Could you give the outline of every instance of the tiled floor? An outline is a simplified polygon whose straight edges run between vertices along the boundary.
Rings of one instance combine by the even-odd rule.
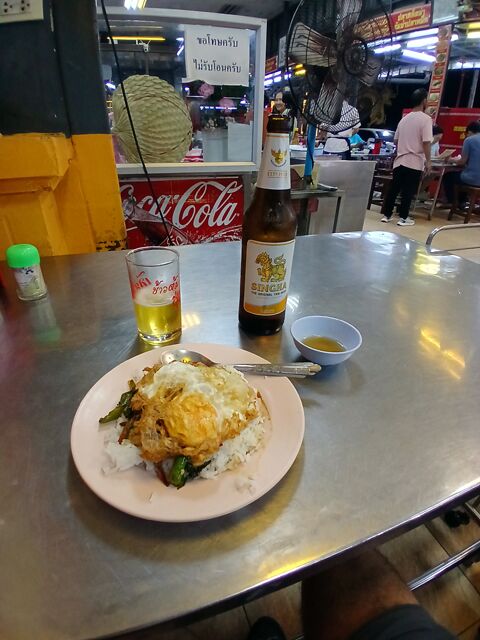
[[[125,640],[245,640],[250,626],[259,617],[265,615],[273,616],[280,622],[289,640],[297,638],[302,632],[300,613],[300,585],[297,584],[230,611],[174,631],[166,632],[155,628],[120,637]],[[480,526],[473,522],[455,529],[450,529],[440,517],[381,546],[381,550],[397,569],[404,579],[408,581],[445,559],[448,555],[457,552],[480,539]],[[441,578],[417,591],[416,595],[424,607],[441,623],[458,635],[459,640],[477,640],[480,623],[480,562],[467,567],[457,568]],[[380,222],[379,208],[374,207],[367,213],[364,229],[368,231],[391,231],[423,243],[432,229],[439,226],[463,222],[460,218],[448,222],[446,212],[436,213],[432,221],[427,221],[425,212],[420,209],[416,212],[416,226],[400,227],[393,223],[385,224]],[[448,232],[440,235],[434,246],[440,249],[480,245],[480,228]],[[480,264],[480,249],[451,252]]]
[[[435,618],[439,622],[456,634],[460,634],[474,625],[480,626],[480,594],[459,567],[435,581],[418,590],[416,595],[420,602]],[[437,518],[433,523],[415,529],[384,545],[380,549],[407,582],[446,559],[448,555],[445,549],[432,532],[442,532],[442,539],[449,538],[451,552],[458,551],[465,547],[461,529],[450,530],[441,519]],[[473,525],[477,541],[480,536],[480,527]]]
[[[457,216],[451,221],[447,220],[447,210],[437,210],[432,220],[428,221],[425,209],[419,207],[415,213],[416,224],[412,226],[401,227],[396,224],[398,217],[388,224],[380,222],[381,216],[379,207],[372,205],[372,209],[367,212],[364,227],[364,231],[388,231],[402,235],[424,244],[429,234],[434,228],[442,226],[463,223],[463,219]],[[434,249],[448,250],[464,258],[480,263],[480,227],[441,232],[434,240],[432,245]],[[480,217],[474,216],[470,223],[480,223]],[[478,247],[474,249],[462,249],[466,247]]]
[[[151,629],[123,636],[117,640],[245,640],[250,626],[260,616],[269,615],[277,619],[282,626],[289,640],[293,640],[301,636],[302,628],[300,614],[300,585],[297,584],[230,611],[174,631]],[[440,517],[409,532],[381,546],[380,549],[407,582],[453,554],[480,539],[480,526],[473,521],[456,529],[450,529]],[[477,640],[480,627],[480,562],[467,567],[457,568],[430,584],[416,591],[417,598],[436,620],[458,635],[460,640]]]

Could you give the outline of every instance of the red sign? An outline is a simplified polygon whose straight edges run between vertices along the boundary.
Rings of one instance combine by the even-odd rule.
[[[438,40],[435,53],[435,61],[432,72],[426,109],[426,113],[431,116],[433,121],[436,122],[439,110],[448,67],[452,30],[451,25],[446,25],[438,28]]]
[[[395,35],[401,33],[418,30],[429,26],[431,21],[431,5],[420,4],[393,12],[389,14],[390,23],[385,15],[375,18],[373,27],[371,21],[360,23],[355,30],[361,35],[368,39],[377,39],[383,37],[388,37],[390,34]]]
[[[441,142],[441,149],[452,148],[456,150],[460,154],[466,135],[466,127],[471,122],[480,119],[480,109],[454,108],[442,107],[437,118],[437,124],[443,128],[444,132]]]
[[[276,55],[265,60],[265,73],[268,74],[273,72],[277,70],[278,66],[278,60]]]
[[[240,177],[217,178],[196,178],[190,179],[156,179],[152,180],[157,202],[153,197],[148,184],[144,179],[121,179],[120,184],[122,203],[127,231],[127,243],[129,248],[152,245],[164,245],[172,243],[176,245],[240,240],[243,217],[243,185]]]
[[[430,25],[431,17],[431,4],[426,5],[418,5],[394,12],[391,15],[391,24],[393,34],[403,33],[424,28]]]

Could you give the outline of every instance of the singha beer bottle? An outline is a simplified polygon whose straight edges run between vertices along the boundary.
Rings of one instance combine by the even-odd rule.
[[[279,331],[283,324],[284,320],[294,249],[297,219],[290,202],[289,122],[287,118],[277,115],[271,115],[268,122],[266,139],[257,184],[252,202],[245,214],[243,224],[240,305],[239,303],[239,324],[246,331],[261,335],[268,335]]]

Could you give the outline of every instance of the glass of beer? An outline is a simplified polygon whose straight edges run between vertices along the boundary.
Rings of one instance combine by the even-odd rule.
[[[169,248],[143,247],[129,251],[126,256],[129,277],[139,336],[148,344],[157,345],[175,341],[181,335],[181,317],[179,256],[178,252]]]

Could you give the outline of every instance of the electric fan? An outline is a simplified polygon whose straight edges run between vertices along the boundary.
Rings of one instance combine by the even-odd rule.
[[[309,124],[320,126],[336,133],[349,129],[358,122],[358,115],[362,121],[370,114],[359,112],[355,108],[362,88],[386,83],[391,69],[392,41],[390,19],[381,0],[302,0],[293,17],[287,38],[287,58],[297,65],[303,64],[302,76],[292,72],[289,82],[293,100],[298,110]]]

